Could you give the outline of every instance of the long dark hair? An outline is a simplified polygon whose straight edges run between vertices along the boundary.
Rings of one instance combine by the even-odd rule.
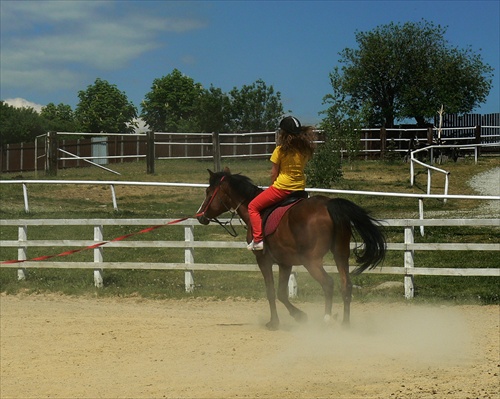
[[[299,152],[305,156],[309,159],[311,158],[314,152],[316,146],[315,143],[316,135],[314,126],[302,126],[299,134],[295,133],[290,133],[282,129],[280,129],[277,141],[277,145],[281,145],[281,150],[286,154],[295,152]]]

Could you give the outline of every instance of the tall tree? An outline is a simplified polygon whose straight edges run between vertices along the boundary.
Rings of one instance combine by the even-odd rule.
[[[147,93],[143,102],[141,116],[153,131],[182,132],[221,132],[234,131],[238,132],[274,130],[284,113],[280,93],[274,91],[273,86],[267,86],[264,81],[258,80],[251,85],[245,85],[240,89],[235,87],[227,94],[212,85],[207,89],[175,68],[169,75],[154,80],[151,91]]]
[[[235,131],[266,131],[275,130],[279,123],[280,119],[284,113],[281,101],[281,92],[275,92],[273,86],[267,86],[263,80],[260,79],[250,85],[244,85],[241,89],[233,88],[229,93],[231,101],[231,128]]]
[[[34,140],[36,136],[46,133],[42,118],[40,116],[33,108],[16,108],[7,104],[3,101],[0,101],[0,145],[15,143],[28,142]]]
[[[444,37],[447,29],[428,21],[423,20],[417,23],[409,22],[402,25],[393,23],[380,26],[368,32],[356,32],[356,40],[359,47],[355,49],[346,48],[340,53],[342,68],[335,68],[330,75],[331,81],[336,83],[333,87],[333,97],[341,98],[353,108],[365,114],[371,125],[383,125],[391,128],[396,120],[414,118],[418,124],[423,126],[435,116],[437,110],[443,105],[448,113],[466,113],[485,101],[492,86],[492,67],[482,62],[482,57],[470,48],[463,49],[452,47]]]
[[[178,69],[174,69],[169,75],[154,80],[151,90],[145,95],[145,99],[142,103],[142,111],[141,116],[151,129],[155,131],[177,132],[196,131],[200,129],[197,123],[196,114],[196,107],[204,89],[200,83],[195,83],[193,79],[181,73]]]
[[[83,132],[96,133],[102,132],[109,133],[129,133],[133,132],[136,126],[137,109],[128,99],[125,93],[119,90],[116,86],[111,84],[104,80],[98,78],[93,85],[89,85],[85,91],[79,91],[78,96],[80,100],[75,111],[75,116]]]
[[[78,130],[74,112],[70,105],[65,104],[61,103],[56,106],[54,103],[50,103],[42,108],[40,115],[44,121],[45,126],[47,131],[71,132],[75,132]]]
[[[197,103],[196,109],[197,109],[196,117],[198,121],[198,125],[201,132],[229,132],[231,124],[231,104],[229,96],[220,89],[212,86],[208,89],[204,89]]]

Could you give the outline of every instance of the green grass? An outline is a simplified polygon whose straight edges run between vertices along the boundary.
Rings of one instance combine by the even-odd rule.
[[[147,298],[180,298],[199,297],[221,299],[231,297],[258,299],[264,297],[264,283],[259,272],[195,272],[195,291],[191,294],[184,293],[184,273],[180,271],[134,270],[104,270],[104,288],[94,289],[92,270],[30,269],[26,281],[17,281],[16,268],[0,268],[0,292],[10,294],[61,293],[65,295],[104,296],[137,296]],[[192,216],[199,207],[204,197],[203,189],[116,186],[119,212],[113,210],[109,187],[95,185],[85,186],[50,186],[29,184],[30,214],[24,212],[22,190],[20,185],[1,185],[0,219],[81,218],[179,218]],[[157,162],[155,175],[147,175],[145,164],[141,162],[110,165],[122,175],[116,176],[94,168],[60,170],[56,180],[108,180],[206,183],[208,178],[207,168],[212,169],[212,163],[203,161],[165,161]],[[344,179],[333,188],[354,190],[421,193],[426,191],[426,174],[418,174],[416,187],[409,184],[409,164],[374,161],[358,161],[344,166]],[[497,277],[415,276],[416,301],[448,301],[464,303],[500,303],[500,290]],[[482,251],[416,251],[415,264],[430,267],[498,267],[498,253]],[[378,218],[418,218],[418,203],[415,199],[388,198],[373,196],[342,195],[369,210]],[[426,227],[425,238],[416,233],[416,242],[498,242],[498,228]],[[162,249],[104,248],[105,261],[152,262],[184,262],[183,249],[168,248]],[[401,287],[381,291],[376,288],[386,281],[403,281],[403,276],[363,274],[354,278],[354,300],[402,300],[404,292]],[[450,194],[475,194],[466,182],[474,175],[498,166],[500,162],[495,158],[481,158],[477,166],[471,159],[441,166],[451,172]],[[91,226],[29,226],[29,239],[93,239],[93,232]],[[254,263],[253,255],[247,251],[209,248],[195,250],[195,261],[206,263]],[[257,185],[269,184],[269,163],[264,160],[234,160],[226,163],[234,173],[242,173],[251,177]],[[434,199],[425,203],[425,211],[446,211],[449,218],[453,218],[456,211],[467,213],[481,205],[480,201],[450,201],[446,204]],[[238,226],[239,237],[233,239],[218,226],[196,226],[195,231],[196,240],[244,241],[245,229]],[[299,273],[299,301],[316,301],[322,298],[322,288],[306,273]],[[143,235],[135,236],[132,240],[184,240],[184,231],[182,226],[170,226]],[[104,226],[105,240],[140,230],[142,226]],[[388,251],[385,266],[403,266],[403,253],[400,251]],[[65,249],[54,247],[29,248],[29,257],[58,253]],[[0,231],[1,240],[17,240],[17,227],[3,227]],[[402,242],[404,230],[390,227],[387,232],[389,242]],[[0,260],[17,258],[17,248],[0,248]],[[444,179],[434,173],[432,193],[443,193]],[[71,255],[71,261],[89,261],[93,259],[92,250]],[[26,173],[21,176],[2,174],[0,179],[34,179],[34,173]],[[335,300],[340,301],[338,280],[334,274],[336,291]],[[325,263],[334,263],[329,255]],[[68,258],[59,258],[63,262]]]

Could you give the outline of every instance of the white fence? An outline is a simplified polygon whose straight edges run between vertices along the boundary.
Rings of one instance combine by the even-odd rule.
[[[0,227],[17,226],[18,232],[18,240],[0,240],[0,247],[14,247],[18,249],[18,259],[21,263],[0,264],[1,268],[18,268],[18,279],[26,278],[26,269],[33,268],[94,269],[94,282],[97,287],[102,287],[103,283],[102,271],[106,269],[139,269],[184,270],[186,291],[191,292],[194,288],[194,271],[199,270],[232,271],[259,271],[257,264],[195,263],[194,253],[195,248],[223,248],[246,251],[246,244],[242,242],[212,241],[195,241],[194,227],[203,228],[195,219],[188,219],[177,224],[184,226],[184,241],[123,241],[107,242],[104,238],[104,226],[134,226],[165,225],[165,229],[171,227],[172,219],[48,219],[0,220]],[[431,268],[418,264],[414,251],[500,251],[500,243],[414,243],[414,228],[418,226],[483,226],[500,227],[500,219],[435,219],[429,220],[407,219],[390,219],[383,222],[384,226],[404,228],[404,242],[389,242],[386,247],[390,251],[403,251],[401,266],[382,266],[366,273],[393,274],[404,275],[405,297],[412,298],[414,294],[413,275],[464,276],[489,276],[500,277],[500,268]],[[184,248],[184,263],[175,263],[116,262],[104,260],[104,248]],[[107,243],[94,249],[94,262],[72,262],[67,259],[63,262],[53,261],[29,261],[28,249],[34,247],[88,247],[103,242]],[[94,226],[94,238],[87,240],[73,240],[65,238],[58,240],[29,240],[28,235],[28,226]],[[295,273],[306,271],[301,265],[295,268],[289,283],[289,296],[297,296],[297,282]],[[337,272],[334,265],[328,264],[324,267],[329,272]],[[233,221],[236,226],[240,221]]]
[[[445,176],[444,196],[448,194],[450,172],[436,167],[432,165],[434,157],[433,154],[433,150],[436,149],[441,150],[447,148],[455,148],[458,150],[473,150],[476,165],[478,161],[479,149],[486,147],[498,146],[498,144],[471,144],[457,147],[456,145],[433,145],[412,151],[410,155],[410,183],[413,187],[415,180],[415,165],[419,165],[425,167],[427,171],[427,194],[430,194],[432,182],[432,171],[443,173]],[[424,151],[426,152],[430,152],[429,157],[431,165],[427,164],[416,159],[415,155]],[[446,199],[443,200],[446,204]]]
[[[109,186],[114,210],[118,212],[118,205],[115,187],[119,185],[132,186],[147,186],[191,188],[207,188],[207,184],[176,183],[160,182],[143,182],[121,181],[57,180],[0,180],[0,184],[17,184],[22,185],[25,212],[29,214],[29,204],[28,185],[35,184],[57,184],[98,185]],[[447,199],[469,200],[484,200],[489,201],[496,200],[500,200],[500,196],[459,195],[424,194],[398,193],[348,190],[306,188],[307,192],[314,193],[352,195],[363,195],[406,198],[414,198],[418,200],[419,217],[422,221],[424,218],[424,199],[442,199],[445,203]],[[420,232],[424,236],[424,225],[420,225]]]

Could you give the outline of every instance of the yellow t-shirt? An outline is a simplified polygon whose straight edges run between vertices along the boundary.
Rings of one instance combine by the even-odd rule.
[[[306,181],[304,171],[305,166],[308,160],[307,157],[297,152],[285,155],[281,150],[281,146],[277,146],[273,152],[270,159],[271,161],[279,166],[279,174],[276,180],[274,181],[273,186],[279,189],[296,191],[305,189]]]

